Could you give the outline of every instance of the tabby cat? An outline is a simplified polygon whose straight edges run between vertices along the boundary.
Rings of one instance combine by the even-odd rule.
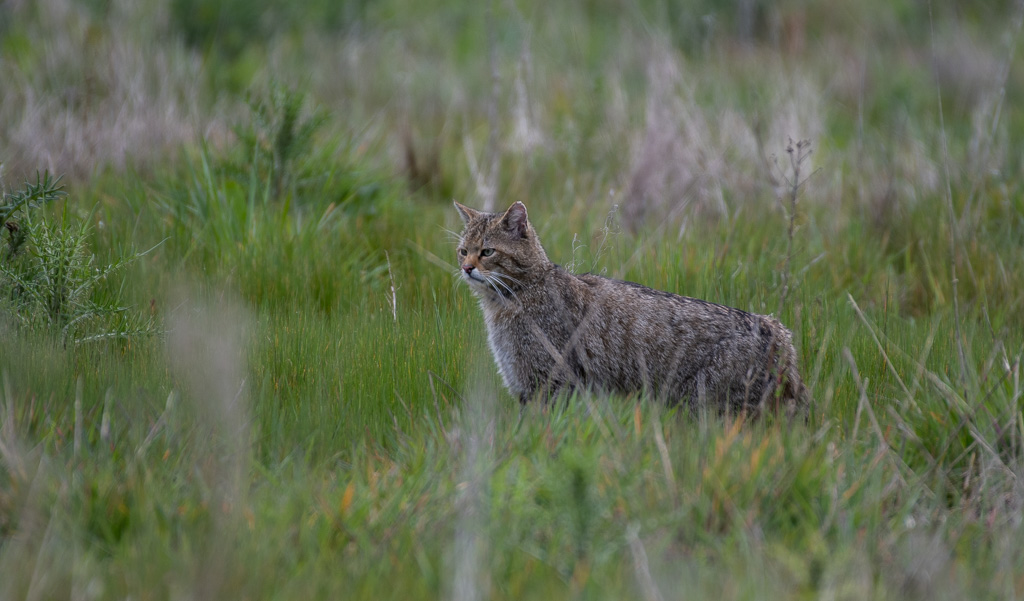
[[[641,393],[673,403],[684,402],[695,408],[756,413],[769,408],[791,414],[803,411],[809,399],[797,370],[791,332],[774,318],[591,274],[573,275],[549,260],[521,202],[517,202],[503,213],[485,213],[454,203],[466,226],[456,245],[461,277],[479,299],[486,323],[489,344],[505,386],[524,403],[535,397],[547,398],[561,390],[585,390],[626,395]]]

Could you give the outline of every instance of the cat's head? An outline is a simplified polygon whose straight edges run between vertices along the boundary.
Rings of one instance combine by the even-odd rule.
[[[460,275],[475,292],[486,297],[496,295],[505,298],[513,298],[518,290],[541,273],[550,263],[528,218],[525,204],[516,201],[505,213],[489,213],[478,211],[455,202],[455,207],[464,221],[465,227],[459,238],[456,252],[460,267]]]

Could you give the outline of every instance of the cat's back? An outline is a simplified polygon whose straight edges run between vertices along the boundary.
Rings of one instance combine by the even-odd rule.
[[[760,315],[699,299],[655,289],[633,282],[608,278],[594,274],[585,274],[573,277],[580,282],[580,287],[589,291],[588,301],[600,304],[607,310],[637,313],[650,313],[649,317],[658,317],[670,323],[675,319],[683,319],[689,328],[702,328],[716,330],[726,324],[731,330],[738,324],[754,327],[760,325]]]
[[[803,396],[802,386],[793,364],[795,357],[791,332],[772,317],[655,289],[631,282],[611,279],[592,274],[568,275],[565,288],[574,289],[580,300],[583,327],[578,336],[579,345],[591,356],[589,368],[582,371],[592,383],[607,389],[625,391],[650,386],[660,390],[660,394],[676,399],[708,395],[722,398],[745,399],[738,404],[758,403],[774,388],[771,373],[784,372],[797,389],[788,396]]]

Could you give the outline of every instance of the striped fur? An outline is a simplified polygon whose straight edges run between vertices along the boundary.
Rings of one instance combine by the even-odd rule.
[[[640,392],[672,403],[685,402],[694,408],[707,407],[721,411],[781,410],[789,415],[803,411],[810,400],[797,370],[791,332],[774,318],[591,274],[573,275],[549,260],[527,216],[526,207],[517,202],[502,214],[485,213],[454,203],[465,224],[457,249],[461,277],[479,299],[486,323],[490,347],[506,387],[524,403],[538,396],[546,398],[562,389],[580,389],[628,395]]]

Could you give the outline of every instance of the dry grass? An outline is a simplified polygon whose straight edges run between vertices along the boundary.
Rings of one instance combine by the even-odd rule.
[[[164,160],[182,145],[193,141],[209,127],[211,118],[197,109],[202,74],[201,60],[178,44],[156,42],[168,34],[160,29],[161,16],[148,11],[152,4],[119,0],[112,2],[107,22],[101,25],[82,3],[71,0],[41,0],[34,6],[14,6],[15,16],[29,27],[14,33],[15,60],[0,62],[0,129],[4,155],[0,157],[14,180],[27,173],[45,169],[80,179],[104,167],[151,166]],[[17,11],[31,11],[34,18],[19,17]]]

